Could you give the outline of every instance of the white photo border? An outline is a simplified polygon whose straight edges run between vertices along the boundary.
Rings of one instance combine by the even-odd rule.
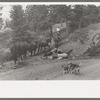
[[[11,81],[0,81],[0,98],[100,98],[100,81],[98,80],[86,80],[82,81],[84,80],[76,81],[72,80],[72,81],[67,80],[55,81],[57,80],[53,81],[51,80],[45,81],[13,81],[9,80]],[[0,4],[12,4],[10,5],[15,4],[35,4],[39,5],[44,4],[61,4],[59,5],[64,4],[62,5],[67,4],[93,4],[100,5],[100,2],[48,2],[50,3],[46,2],[19,2],[21,3],[17,2],[1,2]]]

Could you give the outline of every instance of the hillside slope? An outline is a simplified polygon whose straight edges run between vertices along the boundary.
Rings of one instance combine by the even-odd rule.
[[[70,51],[68,50],[73,49],[73,54],[74,56],[82,54],[86,51],[91,43],[92,43],[94,37],[94,41],[97,42],[98,42],[98,38],[100,35],[100,23],[96,24],[92,24],[85,28],[84,29],[84,30],[88,30],[88,33],[87,33],[89,37],[88,41],[84,44],[83,44],[78,41],[70,41],[70,38],[66,37],[67,35],[65,31],[65,29],[61,30],[61,35],[63,38],[61,42],[61,45],[58,47],[61,49],[65,52]],[[1,30],[0,33],[0,49],[5,48],[7,48],[8,45],[10,40],[11,40],[12,30],[10,29],[4,29],[6,30]],[[55,27],[61,26],[59,25],[58,24],[54,26],[54,29],[55,31]],[[66,41],[66,39],[69,39],[69,41]]]
[[[65,52],[69,51],[70,49],[74,49],[73,50],[72,54],[75,56],[83,54],[85,51],[86,53],[86,51],[91,43],[94,41],[96,44],[99,40],[98,36],[99,38],[100,36],[100,23],[96,24],[92,24],[85,28],[84,29],[84,30],[88,30],[87,35],[88,33],[88,40],[83,44],[78,41],[73,41],[71,40],[70,42],[70,38],[67,37],[68,40],[69,38],[69,42],[67,41],[65,40],[67,39],[64,39],[62,44],[59,48],[63,50]]]

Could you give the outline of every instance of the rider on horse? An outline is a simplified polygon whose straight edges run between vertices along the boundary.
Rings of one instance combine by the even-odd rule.
[[[60,28],[58,26],[56,30],[57,32],[58,37],[60,40]]]

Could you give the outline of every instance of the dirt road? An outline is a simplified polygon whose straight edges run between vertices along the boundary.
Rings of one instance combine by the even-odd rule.
[[[1,72],[0,75],[0,80],[99,80],[100,78],[100,60],[98,59],[82,60],[78,60],[72,62],[76,63],[80,63],[81,61],[82,65],[82,66],[80,70],[80,75],[68,74],[64,74],[64,76],[62,72],[63,70],[61,66],[61,64],[65,64],[67,60],[59,60],[49,61],[35,62],[31,59],[30,63],[28,60],[28,64],[23,67],[15,69],[10,70],[5,72]]]

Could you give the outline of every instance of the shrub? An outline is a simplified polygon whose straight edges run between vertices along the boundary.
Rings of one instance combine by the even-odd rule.
[[[79,40],[80,43],[84,44],[88,39],[88,29],[83,29],[79,30],[76,30],[74,33],[70,34],[69,39],[72,41],[77,42]]]
[[[5,62],[12,60],[11,59],[11,52],[10,51],[5,49],[1,49],[0,52],[0,62],[2,66]]]

